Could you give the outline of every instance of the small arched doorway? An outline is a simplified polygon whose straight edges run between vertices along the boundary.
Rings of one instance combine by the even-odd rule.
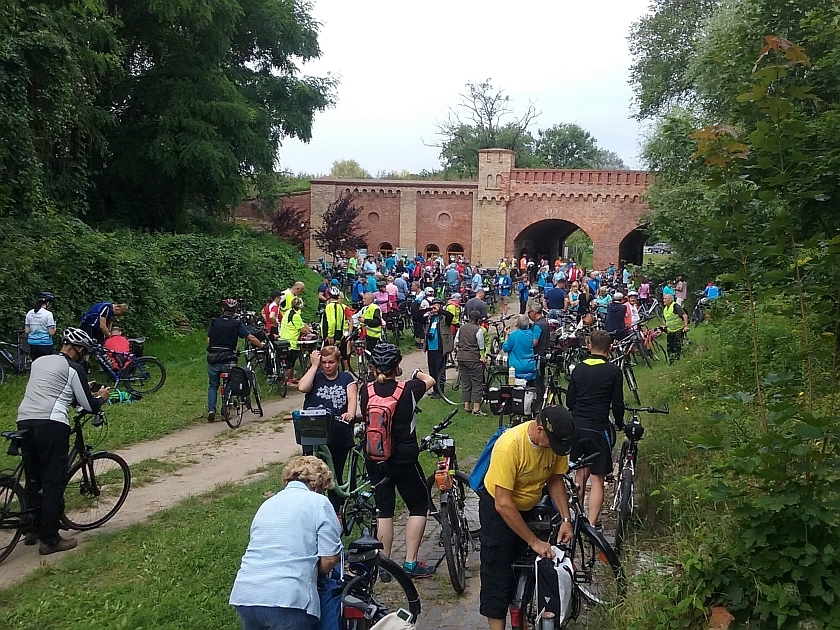
[[[438,245],[434,244],[428,244],[424,249],[424,257],[427,259],[431,258],[435,258],[440,255],[440,249]]]
[[[464,256],[464,248],[461,244],[457,243],[451,243],[447,248],[447,258],[450,263],[455,260],[460,256]]]
[[[391,243],[387,242],[382,242],[379,246],[379,252],[385,257],[390,256],[394,251],[393,247],[392,247]]]

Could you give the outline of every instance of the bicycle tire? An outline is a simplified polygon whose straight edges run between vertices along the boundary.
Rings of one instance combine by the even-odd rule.
[[[451,405],[459,405],[461,401],[460,372],[458,365],[447,365],[436,375],[435,389],[444,401]]]
[[[649,352],[641,340],[637,339],[634,343],[639,355],[644,363],[649,369],[653,369],[653,364]]]
[[[245,401],[242,397],[237,395],[238,396],[232,396],[230,407],[232,407],[232,413],[223,414],[223,417],[230,428],[235,429],[240,426],[244,415],[244,411],[246,406]]]
[[[26,509],[26,502],[24,490],[13,477],[0,478],[0,563],[11,554],[26,529],[26,519],[23,513]]]
[[[70,470],[68,476],[69,480],[64,492],[65,506],[61,521],[70,528],[79,531],[87,531],[101,526],[113,517],[123,505],[130,490],[131,482],[131,474],[128,464],[118,455],[103,450],[82,457]],[[117,466],[107,470],[97,466],[97,462],[113,462]],[[108,500],[112,497],[117,497],[114,501]]]
[[[502,344],[498,336],[494,336],[490,342],[490,354],[496,356],[500,354]]]
[[[403,608],[411,612],[415,620],[419,617],[421,610],[421,603],[419,594],[412,580],[401,566],[380,552],[376,558],[372,567],[365,564],[364,569],[369,571],[350,580],[342,591],[342,599],[347,595],[352,595],[369,605],[374,604],[380,611],[371,619],[362,619],[356,620],[355,628],[359,630],[368,630],[390,612],[396,612],[399,608]],[[392,578],[389,582],[383,583],[380,578],[380,574],[383,570],[388,572]]]
[[[596,605],[610,606],[620,599],[624,594],[625,584],[623,568],[616,553],[599,531],[585,521],[577,536],[574,549],[573,562],[576,572],[583,571],[588,577],[588,581],[578,582],[578,588],[587,600]]]
[[[257,376],[252,370],[249,374],[249,378],[253,392],[254,396],[254,401],[256,405],[256,412],[259,417],[264,417],[263,409],[261,403],[261,398]]]
[[[637,405],[642,405],[638,391],[638,387],[632,367],[629,363],[626,363],[622,369],[628,387],[632,393]]]
[[[615,540],[613,547],[616,554],[619,555],[626,535],[633,506],[633,471],[628,468],[623,468],[619,482],[619,489],[620,495],[618,507],[618,517],[616,529]]]
[[[470,537],[474,539],[478,538],[481,528],[479,517],[479,498],[469,485],[469,474],[461,470],[456,470],[454,473],[452,493],[458,502],[464,505],[463,511]],[[430,513],[435,520],[440,520],[439,498],[440,492],[435,482],[435,477],[432,473],[427,478],[426,482]]]
[[[0,385],[4,384],[6,379],[6,373],[2,361],[0,361]]]
[[[449,581],[452,582],[452,586],[459,595],[467,588],[467,552],[469,548],[469,541],[465,546],[461,536],[465,534],[468,539],[470,533],[462,533],[463,524],[458,515],[458,504],[452,501],[456,498],[451,495],[446,504],[446,509],[440,509],[440,538],[443,545],[443,554],[446,558],[446,566],[449,571]]]
[[[126,389],[130,392],[141,396],[153,393],[159,390],[164,385],[166,378],[166,370],[162,363],[157,359],[153,357],[141,357],[134,359],[134,363],[130,363],[119,375],[119,380],[125,384]],[[137,368],[138,364],[145,374],[137,374]],[[155,370],[159,371],[155,376]]]

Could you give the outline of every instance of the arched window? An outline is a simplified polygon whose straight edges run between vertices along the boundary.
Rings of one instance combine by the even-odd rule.
[[[424,252],[424,257],[427,259],[436,257],[440,255],[440,248],[435,244],[430,244],[425,247]]]
[[[456,260],[460,256],[464,256],[464,250],[463,246],[457,243],[453,243],[448,246],[447,251],[447,258],[451,261]]]
[[[379,245],[379,252],[384,256],[389,256],[394,250],[391,244],[387,242],[384,242]]]

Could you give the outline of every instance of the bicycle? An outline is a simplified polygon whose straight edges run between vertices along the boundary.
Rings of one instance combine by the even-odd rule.
[[[363,524],[362,535],[348,545],[346,556],[348,570],[345,574],[342,592],[343,614],[348,630],[368,630],[387,615],[402,608],[411,612],[415,621],[421,612],[421,601],[413,581],[400,564],[396,563],[382,553],[383,545],[376,537],[376,524],[377,510],[373,502],[375,486],[359,493],[350,506],[345,517],[353,522],[354,526]],[[388,574],[391,578],[383,581],[383,574]]]
[[[74,418],[70,435],[74,436],[69,458],[68,481],[64,491],[65,509],[60,521],[65,528],[83,531],[94,529],[104,524],[116,514],[125,502],[131,486],[131,475],[129,467],[123,458],[110,452],[93,450],[105,439],[106,432],[102,434],[96,444],[85,444],[83,429],[89,415],[92,426],[108,428],[105,416],[101,411],[91,415],[86,412],[79,413]],[[23,429],[0,434],[9,441],[8,455],[22,457],[14,471],[0,471],[0,561],[4,560],[12,551],[22,535],[29,530],[39,508],[28,504],[21,481],[24,470],[25,447],[30,430]]]
[[[601,533],[589,523],[578,497],[579,488],[571,473],[575,470],[588,466],[597,455],[591,455],[569,464],[569,472],[563,478],[569,499],[570,513],[573,520],[573,534],[570,541],[557,547],[570,559],[571,568],[568,610],[561,610],[561,622],[556,625],[554,617],[546,616],[542,603],[537,601],[535,568],[536,554],[528,547],[513,565],[517,585],[513,602],[510,607],[511,627],[521,630],[552,630],[565,627],[578,616],[581,606],[581,596],[595,606],[609,606],[624,594],[625,586],[624,572],[616,553]],[[548,496],[544,497],[532,511],[526,524],[541,540],[556,544],[561,519]]]
[[[123,382],[127,391],[141,396],[156,392],[164,385],[166,378],[166,370],[164,366],[157,358],[150,356],[135,357],[134,352],[121,352],[109,350],[99,344],[93,347],[92,354],[99,364],[104,372],[114,383],[114,387],[118,387]]]
[[[348,338],[346,342],[353,344],[353,353],[355,357],[356,366],[354,370],[354,362],[352,356],[349,362],[349,370],[361,386],[374,380],[373,370],[369,360],[370,354],[366,347],[366,340],[359,338],[359,331],[357,328]]]
[[[617,513],[617,523],[614,547],[615,553],[619,554],[635,507],[634,488],[636,469],[636,465],[638,461],[638,442],[642,439],[644,431],[639,418],[639,413],[664,414],[669,414],[669,408],[666,402],[663,410],[652,407],[642,407],[638,408],[626,407],[626,410],[632,413],[632,419],[625,424],[624,430],[626,438],[622,445],[617,462],[617,473],[614,478],[614,495],[610,511]]]
[[[431,516],[440,524],[440,544],[444,550],[444,555],[447,565],[451,583],[456,593],[463,593],[466,587],[466,569],[469,553],[475,549],[474,541],[480,533],[480,526],[478,510],[478,497],[469,484],[469,475],[458,468],[455,441],[448,435],[441,432],[451,424],[459,410],[455,409],[446,416],[443,421],[433,427],[430,434],[420,441],[420,451],[428,451],[438,457],[437,465],[434,473],[428,476],[426,482]]]
[[[436,377],[435,391],[439,394],[444,401],[451,405],[458,405],[462,403],[460,392],[460,363],[451,355],[447,357],[445,365]],[[497,356],[489,352],[484,367],[483,381],[485,385],[485,399],[490,388],[507,383],[507,370],[497,366]]]
[[[613,356],[609,361],[618,366],[622,371],[625,381],[637,404],[641,404],[637,383],[633,369],[632,360],[631,356],[633,347],[639,342],[629,337],[624,340],[613,343],[612,351]]]
[[[489,334],[490,325],[495,329],[495,335],[490,339],[489,354],[497,355],[501,353],[501,348],[507,337],[507,328],[505,322],[510,319],[516,316],[514,315],[509,315],[505,317],[500,316],[494,320],[489,318],[482,322]]]
[[[260,351],[256,349],[239,351],[235,353],[236,357],[246,356],[246,363],[244,367],[233,365],[229,371],[220,374],[220,379],[222,403],[221,414],[228,426],[233,429],[238,428],[241,424],[246,408],[261,417],[263,416],[259,386],[255,373],[252,368],[251,359]],[[244,381],[231,378],[231,375],[237,370],[244,372]],[[253,391],[256,409],[252,408],[250,395]]]
[[[0,341],[0,373],[0,384],[4,384],[6,377],[6,370],[3,365],[4,360],[9,365],[13,374],[21,374],[29,372],[32,363],[29,351],[24,348],[22,340],[23,330],[15,331],[16,337],[16,344]]]

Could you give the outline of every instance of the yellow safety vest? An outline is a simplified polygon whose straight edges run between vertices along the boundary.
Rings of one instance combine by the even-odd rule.
[[[345,325],[344,305],[339,302],[329,301],[325,307],[324,319],[326,324],[323,328],[322,332],[325,337],[342,338]]]
[[[362,314],[362,320],[373,319],[376,315],[376,311],[379,311],[379,318],[382,319],[382,315],[380,307],[375,304],[371,304],[366,306]],[[372,338],[381,338],[381,326],[374,326],[365,324],[367,335]]]
[[[682,317],[675,313],[675,304],[672,303],[665,307],[663,313],[664,315],[666,328],[669,333],[674,333],[684,329],[684,323]]]

